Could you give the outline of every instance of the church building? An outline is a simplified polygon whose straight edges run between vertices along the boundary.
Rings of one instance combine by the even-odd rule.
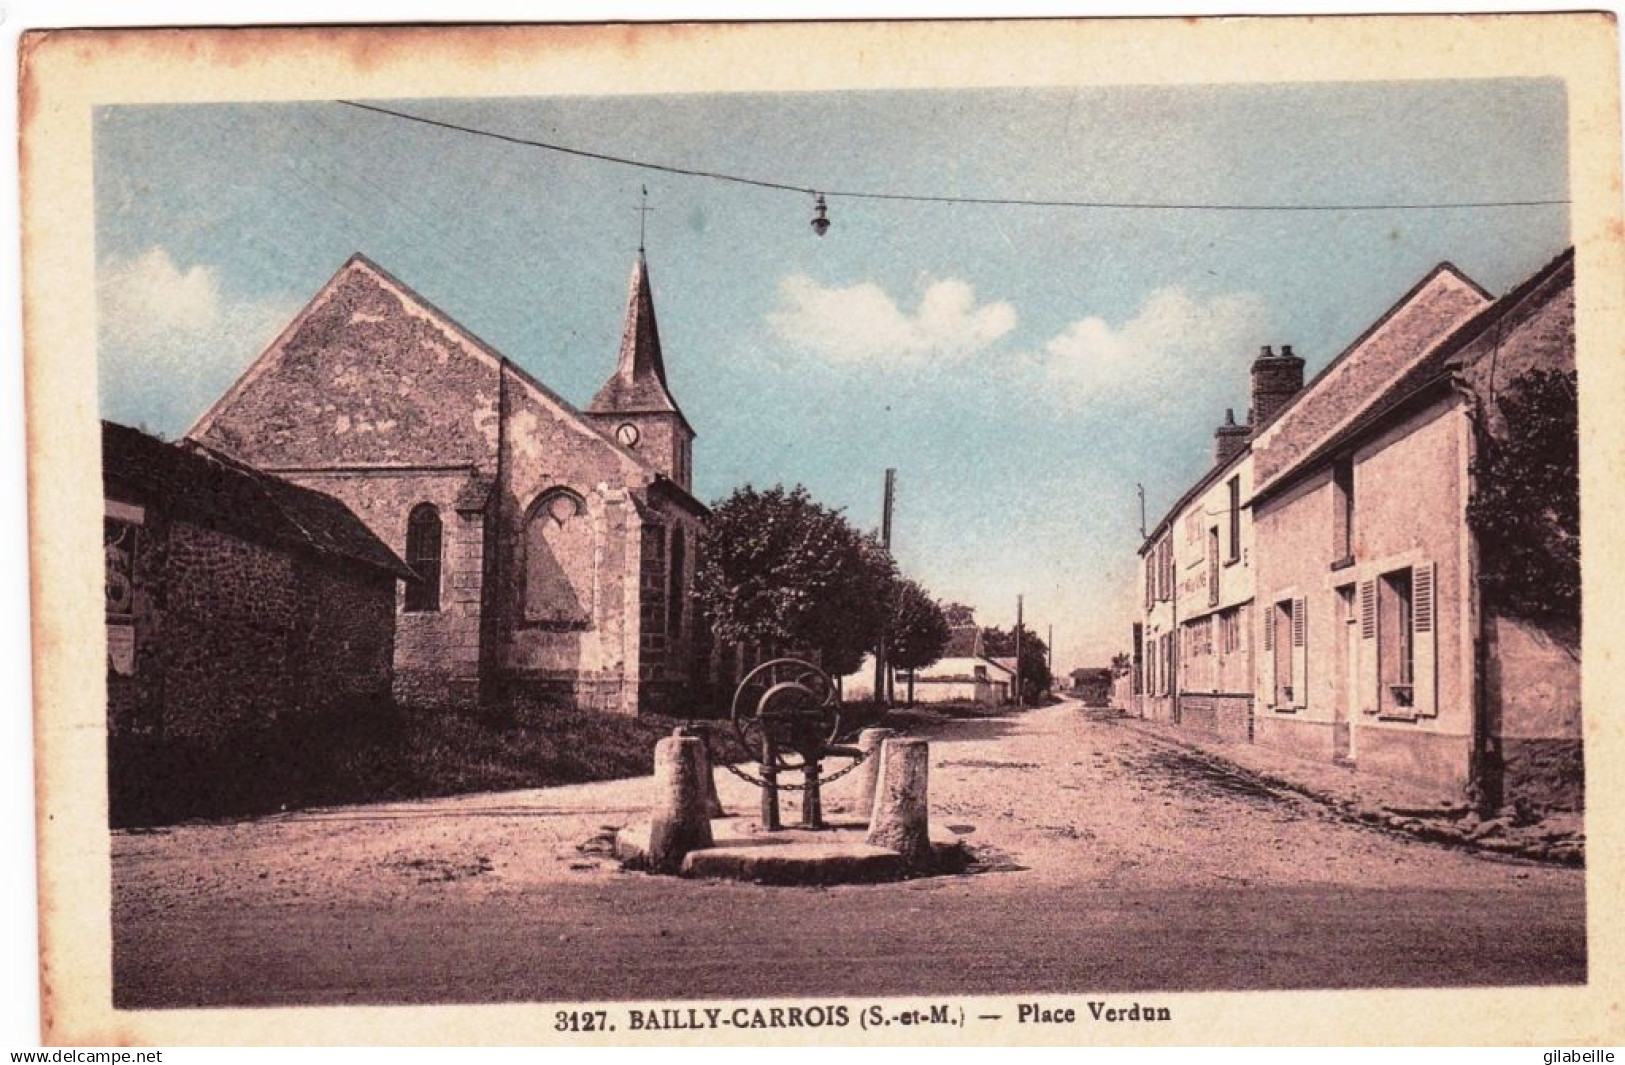
[[[640,249],[632,274],[618,364],[585,410],[577,409],[363,255],[354,255],[187,434],[260,470],[340,499],[417,574],[398,593],[393,685],[398,698],[419,705],[542,699],[619,713],[678,712],[708,658],[691,595],[695,551],[708,511],[691,495],[693,430],[668,388],[645,256]]]

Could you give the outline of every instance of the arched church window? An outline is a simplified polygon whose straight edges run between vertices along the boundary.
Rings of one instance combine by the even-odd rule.
[[[434,612],[440,610],[441,559],[442,553],[442,522],[436,509],[432,504],[422,503],[413,508],[408,519],[406,559],[408,565],[418,576],[418,580],[407,582],[404,609],[408,612]]]
[[[586,627],[591,619],[594,551],[593,530],[583,498],[566,489],[553,489],[540,496],[528,510],[525,531],[525,616],[527,620],[562,627]]]
[[[675,639],[680,633],[685,601],[686,581],[685,577],[686,555],[685,532],[680,524],[673,529],[671,546],[669,571],[667,622],[667,633]]]

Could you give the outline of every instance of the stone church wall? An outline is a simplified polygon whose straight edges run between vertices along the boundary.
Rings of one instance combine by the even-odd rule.
[[[403,703],[459,705],[495,698],[564,702],[621,713],[677,706],[694,661],[691,618],[668,622],[671,585],[665,573],[645,575],[645,526],[658,530],[662,554],[673,551],[672,530],[683,523],[687,547],[681,591],[686,598],[699,532],[694,506],[656,480],[655,470],[671,465],[680,414],[608,411],[584,416],[363,257],[355,256],[194,431],[202,440],[262,469],[338,498],[411,566],[406,527],[414,506],[433,504],[443,529],[439,609],[406,611],[406,588],[397,595],[394,693]],[[644,429],[635,456],[607,438],[621,417]],[[553,493],[579,504],[550,512],[562,522],[556,531],[535,523]]]
[[[460,513],[457,508],[463,491],[474,474],[465,468],[383,476],[353,475],[286,475],[288,480],[326,493],[345,503],[389,548],[405,558],[408,516],[421,503],[433,504],[442,522],[441,584],[438,611],[405,612],[405,584],[395,592],[396,625],[394,693],[401,703],[420,706],[472,705],[479,699],[482,610],[481,593],[485,555],[485,524],[482,512]]]
[[[638,676],[640,548],[644,518],[625,485],[639,473],[629,459],[589,428],[561,417],[517,384],[509,389],[509,410],[498,535],[501,564],[513,579],[498,582],[492,604],[509,620],[499,659],[508,689],[537,697],[569,700],[582,707],[617,712],[636,713],[636,688],[624,680]],[[541,548],[531,522],[548,520],[534,509],[549,494],[561,490],[584,502],[585,518],[592,531],[591,552],[556,560],[557,567],[572,574],[590,601],[580,622],[526,617],[527,553]]]
[[[366,270],[352,269],[339,278],[327,299],[315,302],[281,343],[280,355],[249,374],[247,386],[217,410],[202,439],[267,470],[376,464],[407,465],[483,464],[495,451],[498,425],[498,371],[491,358],[471,355],[469,344],[396,295]]]

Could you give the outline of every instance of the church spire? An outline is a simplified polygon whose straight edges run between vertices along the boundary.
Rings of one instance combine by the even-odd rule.
[[[674,413],[683,417],[668,388],[645,255],[640,249],[631,274],[628,303],[617,368],[594,397],[587,409],[594,414],[626,413]]]

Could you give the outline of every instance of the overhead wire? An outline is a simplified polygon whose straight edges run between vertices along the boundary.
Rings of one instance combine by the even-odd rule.
[[[1488,209],[1567,205],[1569,198],[1436,202],[1297,204],[1083,200],[961,196],[835,188],[796,184],[644,160],[469,126],[354,100],[337,100],[342,105],[414,123],[512,144],[657,172],[789,192],[834,198],[950,204],[1116,210],[1264,212],[1348,212]]]

